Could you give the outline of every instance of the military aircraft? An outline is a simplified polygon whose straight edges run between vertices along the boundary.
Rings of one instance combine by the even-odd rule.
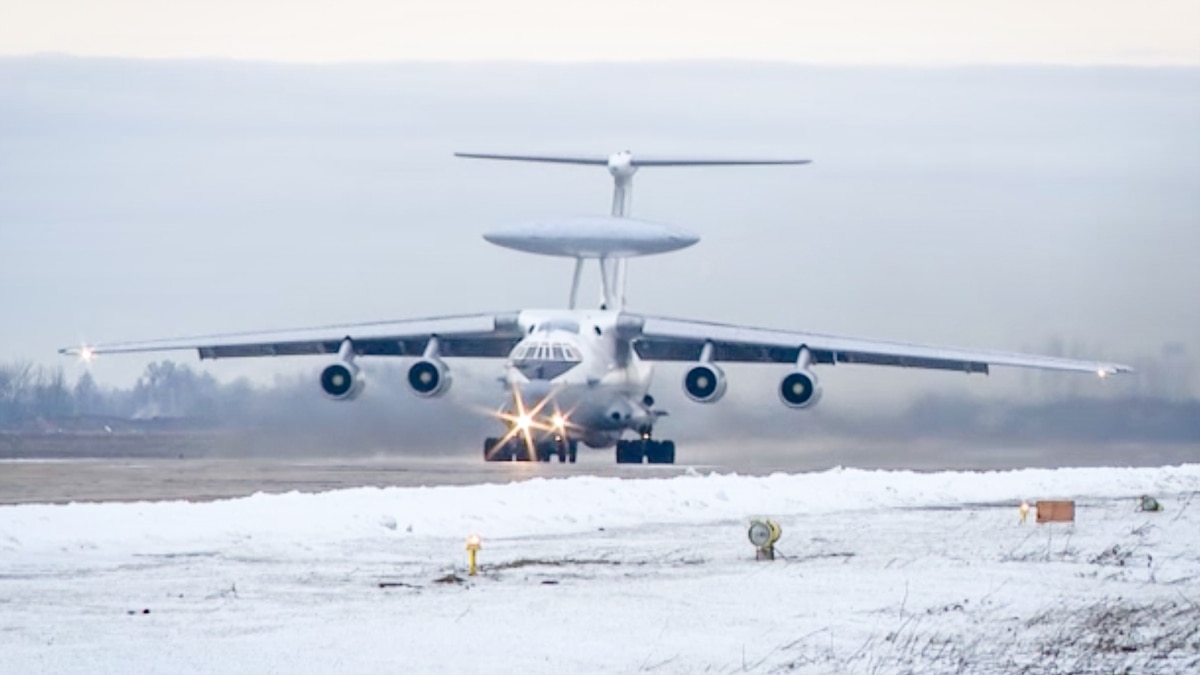
[[[614,179],[613,207],[609,216],[566,218],[521,224],[483,235],[491,243],[524,252],[573,258],[575,266],[567,307],[374,322],[296,330],[229,334],[189,338],[92,345],[59,350],[89,359],[101,354],[195,350],[201,359],[313,355],[332,360],[320,373],[319,386],[332,399],[351,402],[363,392],[365,381],[357,360],[362,357],[401,357],[411,359],[406,378],[413,393],[424,398],[441,397],[451,388],[451,371],[446,361],[465,357],[504,360],[505,401],[496,412],[505,432],[482,443],[487,461],[575,461],[579,442],[593,448],[614,448],[617,463],[675,463],[675,443],[653,437],[663,412],[650,394],[654,362],[673,361],[690,363],[682,382],[685,395],[699,404],[716,404],[727,390],[722,363],[774,363],[785,367],[776,392],[784,405],[797,410],[815,406],[823,392],[815,369],[840,363],[984,373],[993,367],[1018,367],[1090,373],[1102,377],[1132,370],[1121,364],[992,351],[951,348],[653,316],[625,311],[626,267],[629,258],[675,251],[698,243],[699,237],[676,227],[631,218],[632,179],[639,168],[808,164],[810,159],[722,159],[640,156],[626,151],[608,155],[535,155],[455,153],[464,158],[599,166],[607,169]],[[579,307],[581,271],[589,260],[599,264],[601,283],[598,307]]]

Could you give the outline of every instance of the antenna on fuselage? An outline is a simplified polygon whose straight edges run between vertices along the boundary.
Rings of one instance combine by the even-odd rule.
[[[524,236],[516,232],[485,236],[489,241],[520,250],[555,255],[570,255],[576,259],[569,306],[575,308],[584,261],[589,258],[597,258],[601,274],[601,301],[603,307],[613,310],[623,309],[625,304],[626,266],[628,257],[672,250],[695,243],[696,238],[672,248],[650,251],[631,251],[630,240],[627,232],[616,233],[607,243],[593,231],[588,231],[585,236],[578,237],[577,246],[564,245],[563,236],[551,247],[542,242],[531,242],[544,234]],[[811,163],[808,159],[734,158],[692,158],[665,156],[635,156],[627,150],[606,156],[592,155],[544,155],[465,153],[455,153],[456,157],[509,161],[605,166],[613,178],[614,184],[611,217],[630,220],[632,205],[632,179],[640,167],[648,167],[801,165]],[[584,245],[583,240],[589,237],[589,246]],[[588,224],[595,226],[595,220],[591,219]],[[681,240],[676,234],[672,239]]]

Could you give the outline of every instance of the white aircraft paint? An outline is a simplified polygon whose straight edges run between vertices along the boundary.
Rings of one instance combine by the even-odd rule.
[[[666,412],[657,409],[650,393],[654,361],[692,362],[683,384],[688,397],[702,403],[716,403],[725,391],[721,362],[779,363],[788,366],[777,393],[789,408],[808,408],[822,395],[815,366],[848,363],[987,373],[992,365],[1094,373],[1102,377],[1132,370],[1126,365],[1043,356],[933,346],[638,315],[624,311],[626,260],[630,257],[669,252],[695,244],[700,238],[676,227],[630,219],[633,176],[640,167],[806,164],[809,160],[676,158],[635,156],[627,151],[608,156],[459,154],[471,158],[604,166],[614,178],[614,196],[611,216],[538,221],[487,233],[484,238],[498,245],[531,253],[574,257],[576,264],[568,309],[534,310],[328,326],[291,331],[270,331],[66,348],[60,352],[91,358],[99,354],[196,349],[201,359],[297,355],[328,355],[336,360],[322,372],[321,386],[333,398],[352,401],[363,389],[355,359],[364,356],[412,357],[408,381],[416,394],[435,398],[449,391],[450,369],[445,360],[463,357],[506,359],[503,380],[511,394],[498,414],[508,432],[484,443],[488,459],[573,459],[578,441],[593,447],[617,447],[618,461],[674,462],[674,444],[651,439],[656,420]],[[601,270],[602,304],[598,309],[577,309],[579,276],[586,260],[597,260]],[[621,440],[632,432],[639,440]]]

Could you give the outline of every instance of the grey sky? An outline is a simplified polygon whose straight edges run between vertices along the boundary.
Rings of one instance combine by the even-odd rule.
[[[76,55],[169,58],[223,58],[317,63],[355,61],[433,60],[634,61],[649,59],[739,59],[833,64],[1200,64],[1200,4],[1192,0],[910,0],[738,0],[509,0],[500,3],[489,0],[198,0],[41,0],[7,3],[0,26],[0,54],[67,53]]]
[[[1200,264],[1200,72],[1194,69],[1054,68],[841,68],[742,64],[578,65],[421,65],[295,66],[42,58],[0,60],[0,358],[60,363],[52,350],[65,344],[565,304],[570,263],[495,249],[479,237],[489,226],[551,215],[604,213],[611,184],[600,170],[455,161],[453,150],[556,150],[797,154],[817,160],[812,166],[784,169],[643,171],[635,183],[635,214],[689,227],[705,238],[691,250],[631,264],[630,305],[639,311],[867,336],[1006,349],[1046,349],[1053,338],[1088,356],[1135,360],[1174,340],[1200,355]],[[982,391],[1020,384],[1020,375],[999,374],[987,381],[956,376],[850,368],[829,370],[826,386],[866,395],[921,389]],[[221,362],[210,368],[220,376],[315,369],[312,361],[275,361],[251,366]],[[100,381],[127,382],[145,361],[108,358],[95,366]],[[731,384],[731,392],[769,389],[779,373],[750,367]],[[670,369],[662,387],[678,388]]]

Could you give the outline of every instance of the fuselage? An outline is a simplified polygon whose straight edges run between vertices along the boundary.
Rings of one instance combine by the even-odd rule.
[[[617,324],[619,313],[601,310],[532,310],[521,313],[519,323],[526,336],[513,348],[506,362],[504,380],[511,393],[504,409],[509,417],[524,409],[529,413],[536,428],[546,433],[558,433],[596,447],[608,447],[617,441],[623,432],[648,433],[655,419],[648,391],[652,376],[652,367],[638,358],[629,340],[621,337]]]

